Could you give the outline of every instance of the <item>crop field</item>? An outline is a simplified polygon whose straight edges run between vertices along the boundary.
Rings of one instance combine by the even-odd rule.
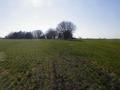
[[[120,90],[120,40],[73,40],[69,41],[65,40],[0,40],[0,90]]]

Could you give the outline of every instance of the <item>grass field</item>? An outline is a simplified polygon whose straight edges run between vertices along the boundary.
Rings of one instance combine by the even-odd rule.
[[[0,40],[0,90],[120,90],[120,40],[83,40],[73,41],[53,40]]]

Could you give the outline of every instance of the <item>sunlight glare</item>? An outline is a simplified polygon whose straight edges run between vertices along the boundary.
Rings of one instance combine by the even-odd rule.
[[[29,0],[31,5],[34,7],[40,7],[47,6],[51,6],[52,5],[52,1],[54,0]]]

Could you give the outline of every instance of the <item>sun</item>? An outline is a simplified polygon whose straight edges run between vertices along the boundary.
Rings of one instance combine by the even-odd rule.
[[[53,2],[53,0],[28,0],[30,4],[34,7],[39,7],[48,6],[52,6]]]
[[[40,7],[44,5],[44,0],[29,0],[32,6],[35,7]]]

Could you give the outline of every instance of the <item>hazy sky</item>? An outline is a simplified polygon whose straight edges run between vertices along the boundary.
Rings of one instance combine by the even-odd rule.
[[[4,36],[7,34],[12,31],[17,31],[21,30],[26,31],[38,30],[38,29],[43,31],[44,32],[50,28],[56,28],[57,24],[64,20],[67,21],[72,21],[77,27],[77,29],[75,33],[73,34],[77,37],[90,38],[100,38],[98,37],[105,38],[120,38],[120,0],[0,0],[0,36]]]

